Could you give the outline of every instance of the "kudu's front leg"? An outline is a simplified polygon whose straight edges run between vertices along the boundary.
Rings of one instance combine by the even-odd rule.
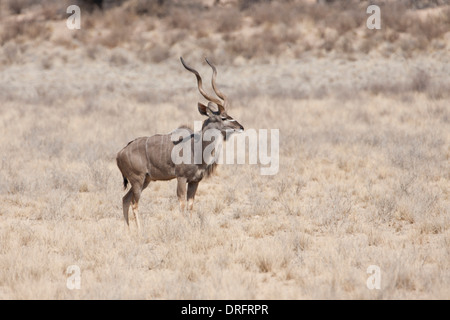
[[[190,182],[188,183],[187,196],[188,206],[188,210],[192,210],[195,196],[199,182]]]
[[[177,179],[177,196],[179,201],[180,207],[180,211],[184,211],[186,204],[186,185],[187,181],[186,178],[180,177],[178,178]]]

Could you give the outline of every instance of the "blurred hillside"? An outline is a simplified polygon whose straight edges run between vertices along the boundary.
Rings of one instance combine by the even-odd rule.
[[[69,0],[65,1],[47,0],[42,1],[28,0],[1,0],[0,5],[0,38],[1,64],[10,64],[21,60],[21,53],[27,50],[29,44],[37,45],[43,43],[50,47],[63,47],[69,49],[84,48],[86,56],[93,59],[103,49],[121,48],[132,52],[135,58],[145,63],[157,63],[182,55],[187,57],[191,54],[212,56],[223,64],[238,64],[251,62],[264,63],[276,62],[282,59],[297,59],[307,56],[334,56],[354,59],[360,54],[383,58],[398,55],[407,58],[424,53],[448,52],[450,40],[450,1],[444,0],[400,1],[381,1],[375,3],[381,7],[381,30],[369,30],[366,26],[368,1],[322,1],[216,0],[181,1],[177,0],[102,0],[93,1]],[[81,30],[69,30],[65,23],[70,14],[66,13],[67,6],[74,3],[81,7]],[[116,62],[121,63],[119,55]]]

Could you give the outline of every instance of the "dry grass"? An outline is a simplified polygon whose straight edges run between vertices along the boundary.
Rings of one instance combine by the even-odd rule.
[[[0,50],[0,194],[0,299],[34,299],[127,298],[168,299],[300,299],[304,298],[391,299],[450,298],[450,232],[450,181],[449,88],[448,38],[437,33],[435,40],[444,41],[444,49],[437,49],[429,43],[409,56],[402,55],[401,39],[409,32],[397,27],[398,39],[380,33],[378,43],[362,50],[345,44],[342,39],[354,40],[351,32],[361,21],[355,16],[349,25],[339,25],[340,34],[327,27],[310,38],[311,47],[304,46],[301,28],[287,28],[277,15],[271,16],[267,11],[278,4],[263,3],[248,6],[240,0],[241,9],[227,8],[240,27],[219,18],[206,32],[202,28],[219,13],[195,6],[185,8],[198,11],[203,21],[188,27],[167,14],[179,9],[169,6],[156,13],[137,0],[133,6],[109,9],[99,21],[94,10],[86,29],[74,34],[57,28],[58,21],[43,21],[49,34],[31,41],[28,31],[2,30],[2,35],[17,32],[3,40]],[[219,68],[218,83],[234,102],[229,113],[247,128],[280,129],[280,169],[275,176],[260,176],[259,165],[220,165],[216,175],[200,184],[192,217],[178,210],[175,181],[153,183],[144,192],[140,204],[144,232],[139,238],[132,220],[130,233],[125,228],[121,211],[122,178],[114,160],[116,152],[134,137],[163,133],[201,118],[195,107],[199,98],[193,77],[180,66],[177,56],[182,55],[208,79],[212,71],[201,61],[203,52],[209,52]],[[379,265],[382,276],[380,291],[366,288],[368,265]],[[69,290],[66,286],[68,266],[79,265],[81,272],[81,290]],[[128,10],[129,25],[122,37],[112,21],[123,8]],[[316,6],[304,4],[306,15],[313,17],[326,14]],[[157,36],[166,25],[173,25],[163,40]],[[146,16],[158,17],[150,27]],[[301,15],[286,3],[293,16]],[[364,39],[365,30],[354,42]]]

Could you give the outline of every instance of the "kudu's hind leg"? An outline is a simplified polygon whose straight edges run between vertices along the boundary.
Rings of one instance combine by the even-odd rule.
[[[133,195],[133,199],[132,210],[135,216],[138,230],[139,232],[141,229],[140,217],[139,215],[138,206],[141,193],[143,189],[141,186],[138,186],[134,187],[134,185],[131,189]]]
[[[133,196],[132,190],[130,189],[123,198],[123,213],[126,224],[129,226],[129,220],[128,216],[130,204],[132,200]]]
[[[130,191],[134,192],[133,193],[133,204],[132,209],[136,219],[136,221],[137,227],[139,232],[141,229],[140,217],[138,207],[140,196],[142,192],[149,184],[151,180],[147,175],[146,177],[142,186],[142,187],[137,186],[136,189],[132,187]]]
[[[131,187],[130,189],[123,198],[123,211],[125,222],[129,228],[129,208],[131,203],[132,211],[135,216],[138,229],[140,230],[140,219],[138,211],[138,205],[140,196],[143,189],[149,185],[149,179],[142,179],[142,182],[137,181],[131,183]]]

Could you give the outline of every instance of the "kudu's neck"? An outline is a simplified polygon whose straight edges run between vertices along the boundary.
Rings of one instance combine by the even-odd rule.
[[[223,141],[226,139],[226,134],[221,129],[220,123],[214,122],[208,119],[203,122],[201,133],[201,136],[203,141],[202,144],[203,166],[205,166],[206,172],[206,176],[211,175],[214,171],[217,165],[217,160],[220,155]],[[208,147],[211,152],[204,152]],[[206,131],[211,130],[211,133]],[[220,132],[220,135],[217,133]]]
[[[213,122],[209,119],[208,119],[204,121],[202,127],[202,135],[208,130],[217,130],[221,133],[224,140],[226,141],[227,139],[227,135],[225,130],[223,130],[223,128],[222,124],[217,122]]]

